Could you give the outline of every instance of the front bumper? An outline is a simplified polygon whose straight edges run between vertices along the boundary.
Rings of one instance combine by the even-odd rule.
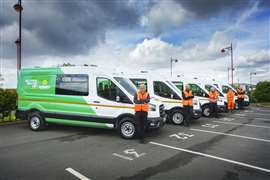
[[[27,118],[27,112],[22,110],[16,110],[16,111],[15,115],[17,119],[26,120]]]
[[[202,115],[202,110],[200,109],[193,109],[193,119],[197,119],[201,117]]]
[[[166,122],[166,117],[159,117],[155,118],[148,118],[147,121],[148,129],[155,129],[162,128]]]
[[[244,101],[243,105],[245,106],[249,106],[250,102],[248,101]]]

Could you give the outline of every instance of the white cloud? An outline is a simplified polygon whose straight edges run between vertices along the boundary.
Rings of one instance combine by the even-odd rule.
[[[141,24],[144,26],[149,27],[150,30],[156,34],[160,34],[164,32],[168,29],[172,27],[178,27],[182,25],[186,20],[188,15],[190,15],[180,4],[175,2],[171,0],[161,0],[151,8],[149,12],[144,16],[142,17]]]

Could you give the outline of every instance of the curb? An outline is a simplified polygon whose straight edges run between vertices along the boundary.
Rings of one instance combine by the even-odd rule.
[[[0,122],[0,127],[3,126],[14,125],[19,124],[23,124],[28,122],[25,120],[15,120],[17,121],[5,122]]]

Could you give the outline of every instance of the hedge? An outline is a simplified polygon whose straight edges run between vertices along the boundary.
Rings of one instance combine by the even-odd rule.
[[[15,89],[0,89],[0,119],[6,117],[11,116],[11,112],[15,111],[17,107],[17,102],[16,104],[17,98],[17,94]]]
[[[256,88],[252,94],[252,95],[256,102],[270,102],[270,81],[261,81],[263,82],[259,82],[256,86]]]

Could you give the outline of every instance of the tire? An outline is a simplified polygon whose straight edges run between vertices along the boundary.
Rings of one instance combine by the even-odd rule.
[[[211,115],[211,110],[209,105],[206,105],[202,107],[202,112],[203,116],[208,117],[212,116]]]
[[[169,118],[172,123],[176,125],[179,125],[183,123],[184,121],[184,114],[182,110],[173,110],[170,114]]]
[[[29,126],[31,130],[36,131],[44,130],[46,127],[46,123],[44,119],[39,112],[35,111],[37,112],[31,112],[28,117]]]
[[[127,139],[132,139],[136,136],[137,130],[136,132],[136,127],[134,121],[134,119],[129,117],[124,117],[120,122],[119,127],[118,129],[120,134],[122,138]]]

